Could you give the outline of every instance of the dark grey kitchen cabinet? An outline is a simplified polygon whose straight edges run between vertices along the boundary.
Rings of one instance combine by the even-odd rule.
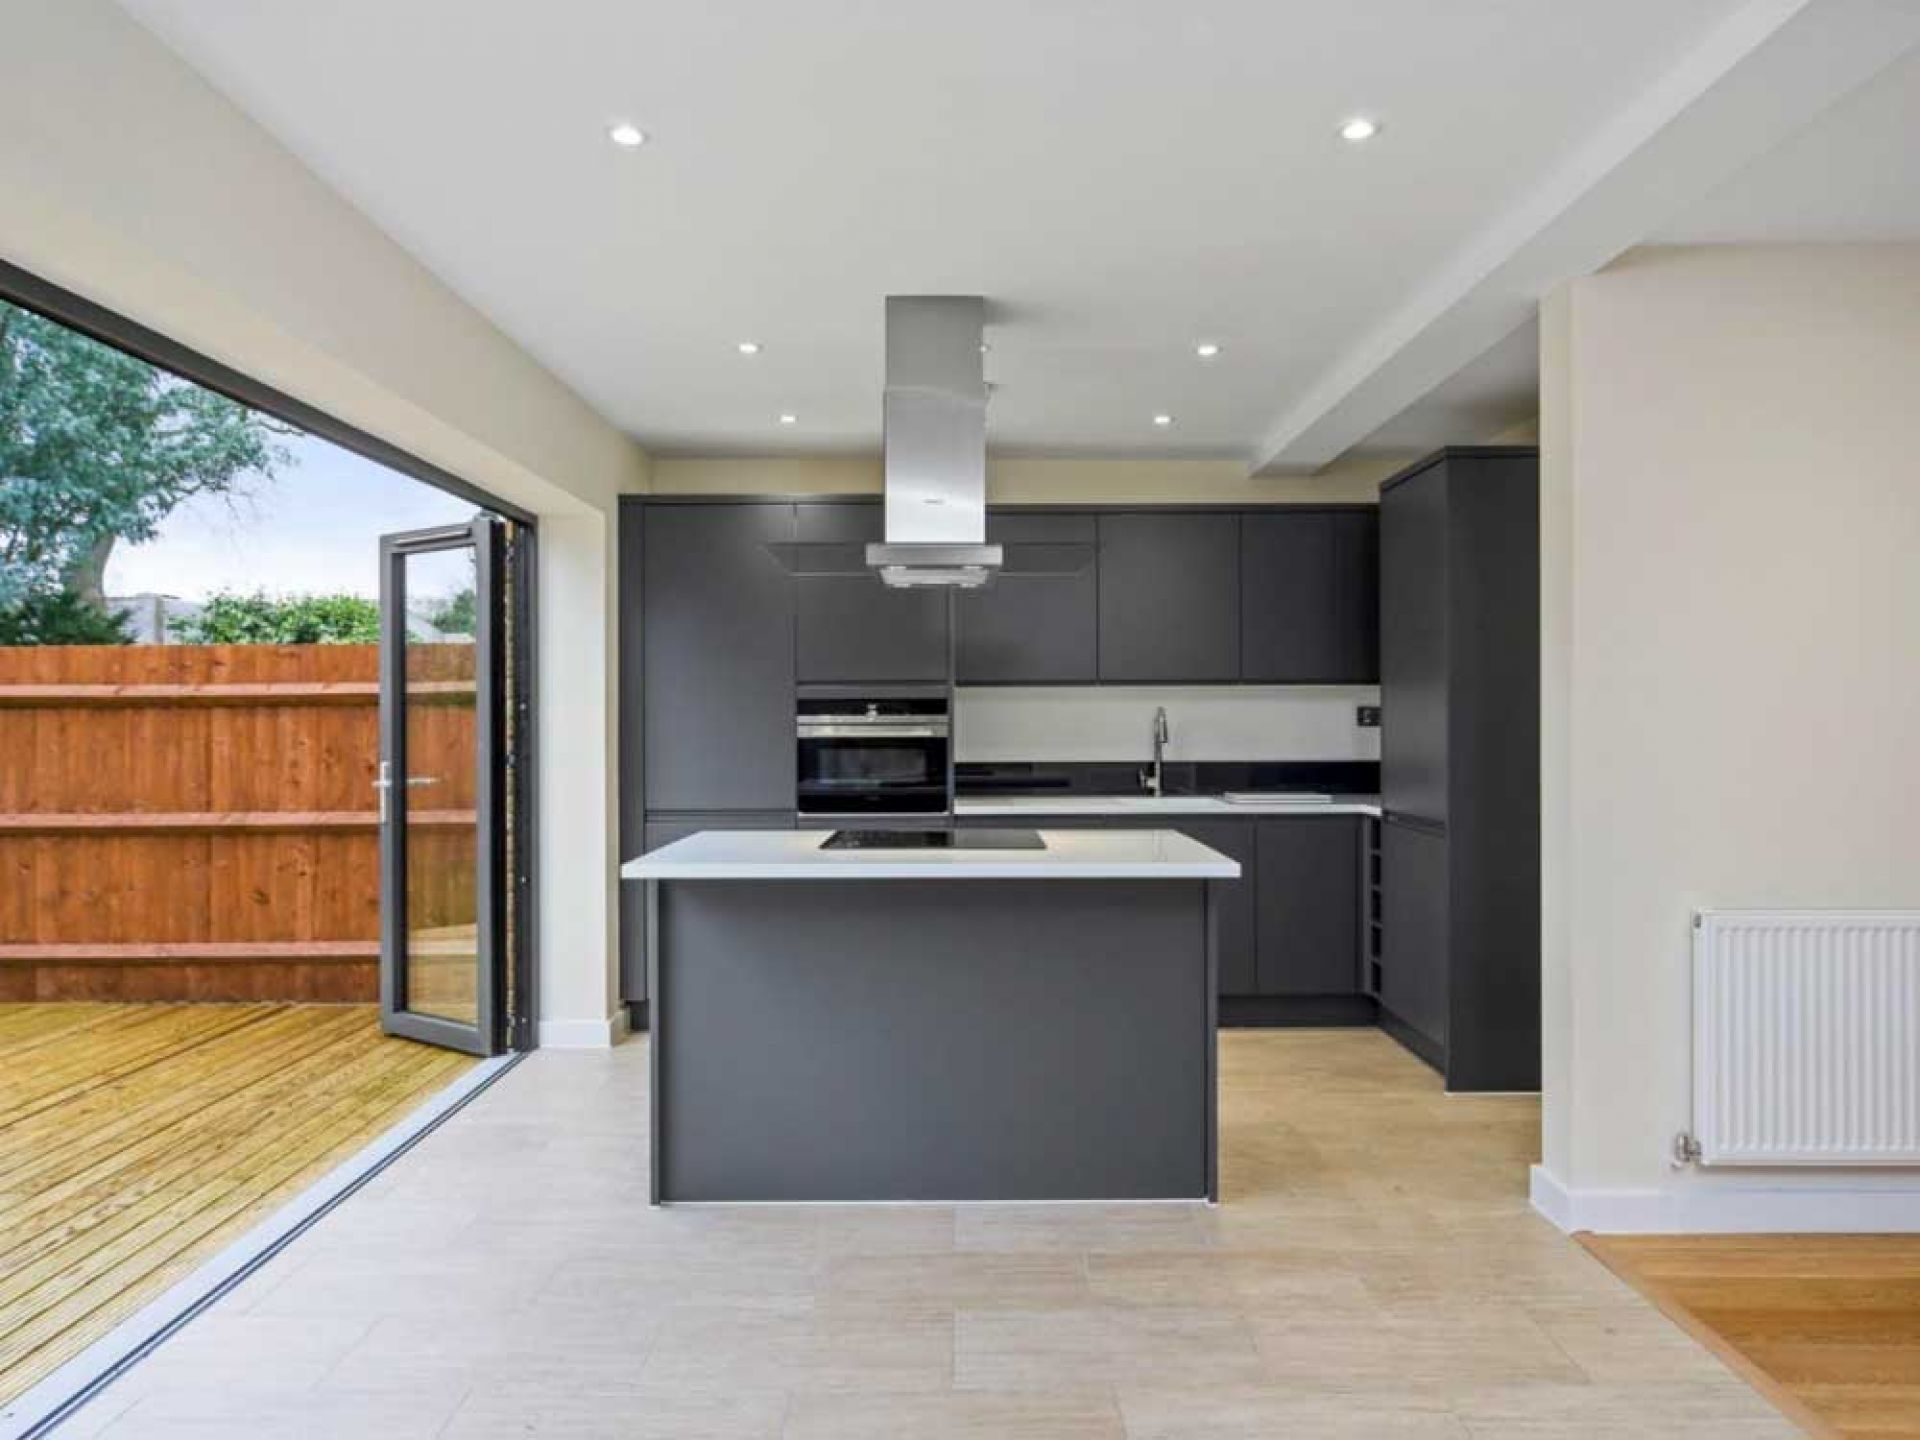
[[[1004,570],[982,590],[959,593],[955,599],[955,664],[958,684],[1083,684],[1097,679],[1098,607],[1097,519],[1092,514],[993,512],[986,517],[986,540],[1008,547]]]
[[[1432,1059],[1453,1091],[1539,1088],[1540,888],[1538,453],[1530,447],[1458,447],[1438,452],[1384,483],[1381,497],[1382,793],[1389,825],[1383,858],[1384,930],[1381,1002],[1390,1015],[1441,1049]]]
[[[623,544],[640,540],[640,604],[623,601],[623,643],[640,647],[644,806],[648,812],[792,809],[795,791],[793,720],[795,590],[793,580],[774,548],[792,541],[796,517],[792,505],[752,503],[622,506]]]
[[[735,811],[650,817],[638,831],[639,840],[622,844],[623,856],[647,853],[704,830],[756,830],[793,829],[794,813],[789,809],[762,813]],[[621,997],[628,1003],[649,1000],[646,967],[647,914],[646,907],[647,886],[639,881],[621,881]]]
[[[791,830],[795,828],[794,812],[789,809],[782,811],[660,815],[649,818],[645,826],[645,849],[649,852],[702,831],[729,830]]]
[[[969,814],[958,815],[954,821],[957,828],[976,830],[987,829],[1086,829],[1121,828],[1129,823],[1125,817],[1079,813],[1045,814],[1023,810],[1016,814],[988,816]]]
[[[1240,673],[1240,518],[1239,514],[1171,511],[1114,513],[1099,515],[1099,679],[1109,683],[1198,683],[1238,681]]]
[[[1241,680],[1248,683],[1371,684],[1379,680],[1377,515],[1370,509],[1349,511],[1284,509],[1243,514],[1240,539],[1241,601]]]
[[[1224,996],[1244,996],[1257,994],[1257,962],[1256,893],[1258,889],[1255,822],[1244,820],[1200,820],[1166,817],[1165,825],[1232,858],[1242,866],[1240,879],[1215,882],[1217,897],[1218,993]],[[1139,823],[1163,824],[1159,819]]]
[[[1360,510],[1335,513],[1332,520],[1333,582],[1329,604],[1334,617],[1333,678],[1340,683],[1378,684],[1381,672],[1379,650],[1379,513],[1376,506]]]
[[[1359,818],[1337,816],[1268,818],[1257,821],[1257,993],[1272,996],[1346,996],[1360,993],[1359,900]]]
[[[1444,823],[1448,812],[1448,647],[1447,584],[1449,571],[1447,509],[1449,479],[1443,466],[1414,484],[1396,488],[1383,498],[1380,521],[1382,745],[1383,802],[1385,809]]]
[[[1444,1055],[1448,1038],[1449,990],[1449,947],[1452,930],[1448,841],[1444,833],[1389,820],[1382,827],[1383,954],[1379,1001],[1391,1015],[1415,1032],[1417,1049],[1423,1041],[1430,1062]]]
[[[870,573],[805,574],[810,560],[862,572],[866,543],[884,539],[884,508],[876,502],[802,502],[797,505],[796,538],[800,573],[796,577],[796,675],[800,683],[941,682],[949,678],[948,593],[945,589],[895,590]]]

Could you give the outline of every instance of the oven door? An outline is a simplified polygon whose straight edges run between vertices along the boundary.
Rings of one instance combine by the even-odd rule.
[[[944,727],[801,725],[797,757],[797,809],[802,817],[943,815],[948,809],[948,740]]]

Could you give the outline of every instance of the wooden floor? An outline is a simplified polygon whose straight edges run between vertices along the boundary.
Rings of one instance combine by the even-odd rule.
[[[372,1006],[0,1004],[0,1401],[24,1390],[468,1068],[469,1058],[381,1035]]]
[[[1795,1440],[1799,1429],[1588,1252],[1529,1209],[1526,1166],[1536,1155],[1540,1107],[1531,1096],[1445,1096],[1433,1073],[1377,1031],[1233,1031],[1221,1040],[1222,1203],[728,1206],[649,1207],[647,1045],[534,1053],[96,1400],[78,1417],[95,1440],[179,1440],[209,1436],[351,1436],[358,1440],[899,1440]]]
[[[1816,1434],[1859,1440],[1920,1437],[1920,1236],[1777,1235],[1769,1236],[1582,1236],[1589,1249]]]

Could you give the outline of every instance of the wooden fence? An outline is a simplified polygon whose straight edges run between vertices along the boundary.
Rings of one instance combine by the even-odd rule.
[[[377,646],[232,646],[0,647],[0,999],[369,1001],[376,998],[379,918],[377,810]],[[438,702],[410,708],[411,770],[443,777],[433,791],[415,791],[411,899],[416,924],[457,924],[470,901],[473,808],[472,648],[454,644],[410,646],[408,675]]]

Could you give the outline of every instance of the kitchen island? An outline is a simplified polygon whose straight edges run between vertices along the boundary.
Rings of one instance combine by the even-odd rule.
[[[653,1201],[1217,1199],[1215,884],[1238,877],[1238,863],[1198,842],[1168,830],[1038,831],[1038,848],[831,849],[824,831],[703,831],[625,864],[623,876],[649,885]]]

